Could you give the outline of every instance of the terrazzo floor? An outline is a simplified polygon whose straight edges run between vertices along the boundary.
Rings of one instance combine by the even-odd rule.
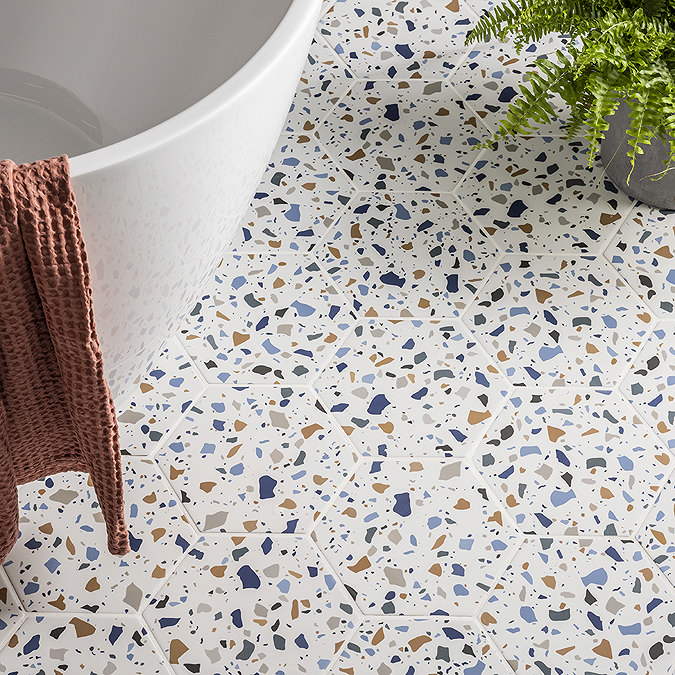
[[[287,123],[240,231],[193,309],[119,412],[131,554],[119,559],[107,554],[103,519],[86,474],[62,474],[20,488],[21,536],[0,572],[0,674],[90,674],[399,675],[662,675],[675,673],[675,261],[675,215],[637,204],[614,188],[598,163],[589,170],[585,139],[563,140],[564,114],[536,134],[507,141],[494,150],[475,149],[496,127],[527,71],[566,41],[546,38],[516,54],[512,43],[464,46],[464,37],[487,4],[479,0],[332,0],[326,4]]]

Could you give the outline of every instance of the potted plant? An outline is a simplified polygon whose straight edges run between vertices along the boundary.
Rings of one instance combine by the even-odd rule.
[[[485,147],[510,134],[527,134],[556,115],[549,101],[549,93],[556,92],[570,106],[571,112],[566,131],[568,140],[585,127],[584,137],[589,141],[589,166],[593,163],[600,146],[602,160],[608,175],[616,185],[632,196],[654,206],[675,209],[675,0],[506,0],[482,16],[466,39],[466,44],[496,37],[503,41],[514,33],[516,51],[550,33],[558,33],[569,37],[566,54],[558,49],[556,59],[542,58],[537,63],[539,72],[532,72],[527,83],[520,85],[522,97],[512,101],[506,117],[493,138],[480,146]]]

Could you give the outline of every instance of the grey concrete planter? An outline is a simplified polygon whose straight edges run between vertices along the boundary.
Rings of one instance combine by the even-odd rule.
[[[630,161],[626,154],[629,147],[625,133],[630,124],[628,103],[623,101],[614,115],[606,119],[611,125],[601,146],[601,158],[607,174],[616,186],[627,194],[649,205],[665,209],[675,210],[675,168],[667,172],[665,176],[659,180],[652,180],[649,176],[663,171],[664,167],[663,161],[668,155],[666,146],[655,138],[649,146],[643,146],[644,154],[637,156],[634,169],[630,179],[630,185],[625,182],[630,170]]]

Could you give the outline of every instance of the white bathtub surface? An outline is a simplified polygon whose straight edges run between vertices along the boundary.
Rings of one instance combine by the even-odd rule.
[[[0,156],[20,163],[63,154],[73,157],[114,143],[156,126],[203,98],[232,76],[258,51],[279,24],[292,0],[132,0],[109,2],[85,0],[61,0],[55,4],[37,0],[0,0]]]

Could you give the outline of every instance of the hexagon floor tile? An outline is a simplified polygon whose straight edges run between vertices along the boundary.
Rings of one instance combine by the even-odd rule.
[[[247,675],[262,673],[312,674],[326,671],[344,643],[351,635],[360,618],[347,593],[309,542],[302,538],[286,535],[268,537],[255,535],[231,537],[208,535],[199,540],[144,613],[150,627],[176,672],[240,673]]]
[[[637,539],[643,546],[660,569],[675,586],[675,484],[672,475],[659,493],[653,507],[650,511],[637,535]]]
[[[8,645],[0,653],[0,674],[19,675],[25,673],[53,673],[72,672],[112,675],[170,675],[170,669],[152,642],[147,629],[137,617],[67,616],[47,616],[33,615],[26,620],[11,638]]]
[[[630,210],[633,201],[615,188],[609,179],[602,176],[602,168],[597,165],[590,170],[587,166],[587,142],[583,140],[566,141],[556,137],[519,137],[514,140],[500,141],[495,149],[487,150],[458,187],[456,193],[463,205],[485,231],[507,252],[532,253],[592,253],[600,250]]]
[[[672,663],[675,652],[675,591],[638,545],[630,540],[600,537],[585,539],[528,539],[511,562],[495,590],[481,610],[480,619],[517,674],[534,673],[598,675],[632,673],[665,673]]]
[[[313,136],[284,136],[279,141],[250,207],[232,244],[234,251],[246,250],[277,251],[281,250],[306,251],[313,249],[329,227],[337,220],[355,191],[350,179],[333,161]]]
[[[499,265],[464,316],[466,322],[477,337],[497,360],[514,384],[545,387],[571,385],[603,387],[615,385],[648,337],[655,323],[651,314],[627,285],[601,257],[546,256],[530,257],[507,256]]]
[[[481,441],[475,456],[475,466],[500,497],[520,528],[528,534],[551,535],[632,535],[642,521],[674,464],[673,458],[654,433],[635,413],[634,409],[616,393],[598,390],[538,389],[536,393],[515,392]]]
[[[352,201],[349,208],[340,221],[327,235],[317,255],[335,283],[353,300],[353,307],[364,316],[396,317],[401,316],[459,316],[465,309],[496,263],[499,251],[450,194],[370,194],[361,194]]]
[[[452,190],[479,156],[476,146],[489,136],[487,129],[471,110],[462,102],[449,84],[438,81],[428,82],[413,79],[406,81],[357,81],[330,113],[317,133],[323,144],[349,175],[354,175],[357,186],[375,190],[448,192]]]
[[[20,537],[4,563],[5,570],[29,612],[96,612],[125,614],[138,611],[161,584],[197,536],[183,512],[174,494],[152,459],[127,458],[122,461],[125,496],[125,515],[130,537],[131,552],[124,556],[110,555],[106,549],[105,523],[87,473],[66,472],[19,487]]]
[[[374,672],[380,675],[413,675],[417,673],[433,673],[437,675],[505,675],[512,671],[505,660],[477,626],[469,619],[447,619],[435,618],[410,619],[366,620],[343,650],[333,670],[334,675],[367,675]]]
[[[668,319],[675,315],[675,211],[665,211],[639,204],[622,224],[619,231],[605,251],[605,256],[636,291],[654,313]]]
[[[447,78],[464,54],[464,38],[476,19],[476,15],[463,1],[445,2],[426,0],[390,0],[375,2],[368,0],[337,0],[333,6],[321,19],[319,30],[358,78],[403,79],[414,77],[426,79]]]
[[[351,328],[357,318],[346,305],[346,301],[312,258],[298,255],[226,254],[204,294],[180,329],[179,336],[190,356],[194,358],[209,382],[245,384],[268,383],[302,383],[313,377],[319,369],[321,361],[334,351],[339,337]]]
[[[646,343],[621,383],[621,389],[643,417],[654,429],[671,450],[675,450],[675,322],[660,322]]]
[[[451,461],[425,459],[401,461],[384,460],[367,462],[359,467],[354,478],[345,486],[332,506],[311,535],[366,614],[445,615],[469,615],[477,609],[519,543],[520,536],[503,512],[503,507],[492,498],[468,466],[463,465],[461,460]]]
[[[0,569],[0,650],[7,642],[24,619],[25,615],[19,599],[1,566]]]
[[[339,486],[348,478],[359,456],[341,434],[338,427],[311,391],[289,387],[211,387],[195,403],[156,458],[197,526],[201,531],[305,533],[326,508]]]
[[[512,37],[508,44],[493,45],[488,48],[483,44],[473,43],[467,47],[469,52],[458,68],[451,73],[450,80],[459,94],[479,116],[492,132],[496,132],[501,122],[505,121],[509,104],[521,98],[520,85],[526,85],[530,73],[534,71],[543,76],[543,71],[536,66],[539,59],[545,58],[557,63],[556,49],[564,49],[564,44],[556,40],[550,41],[544,37],[541,43],[534,43],[524,47],[518,55]],[[560,96],[556,94],[550,94],[549,102],[557,116],[548,123],[533,125],[532,135],[564,135],[569,110]]]
[[[385,456],[424,456],[447,457],[464,456],[483,433],[509,391],[509,385],[484,351],[462,324],[449,321],[398,320],[384,321],[371,320],[357,326],[337,352],[333,360],[317,378],[315,387],[350,439],[364,455]]]
[[[307,134],[315,130],[339,99],[348,89],[353,76],[343,61],[318,33],[314,37],[307,58],[284,128],[285,133]]]
[[[176,424],[205,387],[204,383],[193,363],[185,354],[184,350],[175,338],[171,338],[156,357],[147,375],[136,379],[132,396],[123,409],[117,409],[117,416],[122,454],[135,455],[151,455],[164,437]]]

